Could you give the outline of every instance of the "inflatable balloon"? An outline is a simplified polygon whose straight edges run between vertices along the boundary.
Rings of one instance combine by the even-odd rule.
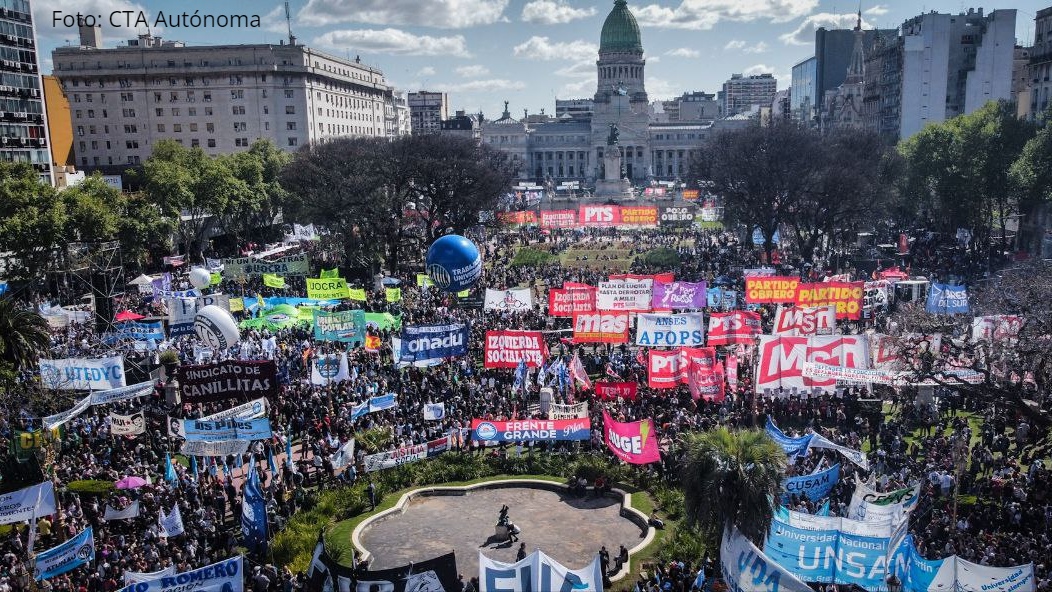
[[[436,240],[428,250],[426,260],[426,271],[436,286],[445,291],[452,292],[459,292],[469,288],[477,282],[482,272],[482,260],[476,245],[466,238],[458,235],[446,235]]]
[[[201,289],[207,288],[211,282],[211,274],[206,268],[196,267],[189,272],[189,281],[194,288]]]
[[[239,340],[240,334],[236,322],[228,311],[216,305],[207,305],[198,311],[194,320],[194,327],[196,335],[208,347],[218,350],[229,348]]]

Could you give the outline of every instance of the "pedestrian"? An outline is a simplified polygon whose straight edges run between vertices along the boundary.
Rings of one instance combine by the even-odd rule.
[[[516,556],[516,561],[520,561],[526,558],[527,554],[526,547],[525,543],[521,543]]]
[[[376,502],[375,485],[372,479],[370,478],[367,488],[371,507],[370,511],[374,511],[376,506]]]

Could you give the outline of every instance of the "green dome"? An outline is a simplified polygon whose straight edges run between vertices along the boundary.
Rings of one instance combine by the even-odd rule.
[[[632,52],[643,53],[640,30],[635,18],[628,8],[626,0],[615,0],[613,9],[607,17],[603,25],[601,33],[600,53],[609,52]]]

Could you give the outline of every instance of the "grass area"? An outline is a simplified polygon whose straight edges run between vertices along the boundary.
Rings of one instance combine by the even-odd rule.
[[[411,486],[384,496],[374,511],[365,512],[337,523],[325,534],[327,551],[342,565],[350,567],[354,549],[351,536],[356,527],[370,517],[393,508],[404,494],[414,490],[432,487],[452,487],[473,485],[480,483],[510,479],[530,479],[561,483],[565,483],[566,479],[549,475],[509,475],[508,474],[465,481],[455,481],[432,485],[419,485]]]
[[[561,266],[582,269],[601,269],[605,268],[618,271],[627,271],[630,267],[633,259],[629,249],[614,248],[602,249],[576,249],[572,248],[563,252],[560,256]],[[606,261],[600,258],[604,256],[608,257]]]

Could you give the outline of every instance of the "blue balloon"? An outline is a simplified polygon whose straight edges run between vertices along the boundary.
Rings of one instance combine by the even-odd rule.
[[[481,256],[476,245],[466,238],[458,235],[446,235],[436,240],[428,250],[426,258],[426,269],[429,276],[436,286],[445,291],[452,292],[459,292],[469,288],[477,282],[482,272],[482,261]]]

